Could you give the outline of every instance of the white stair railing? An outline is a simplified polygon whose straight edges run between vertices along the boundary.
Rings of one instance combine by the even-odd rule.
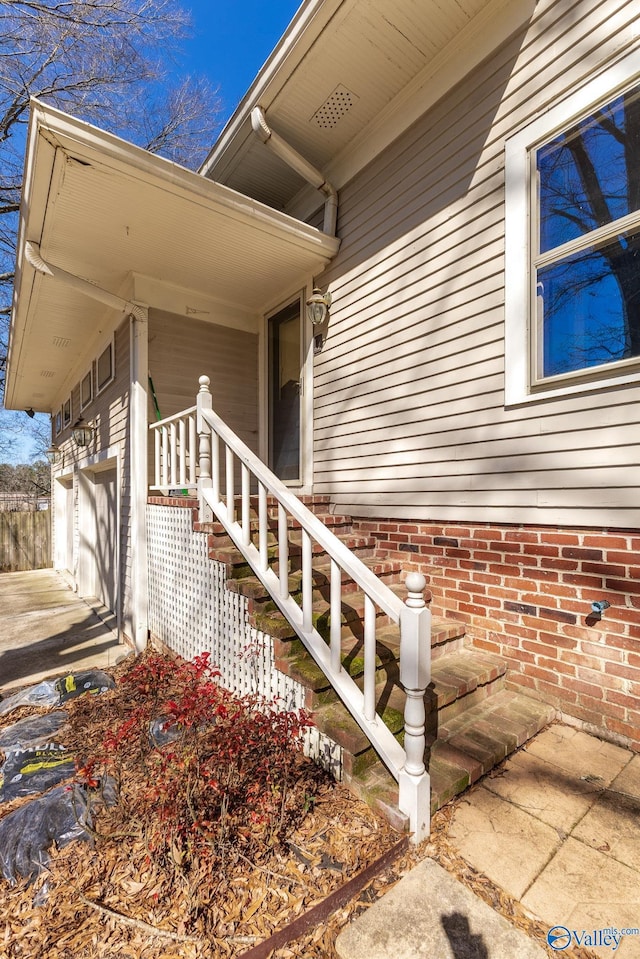
[[[196,420],[197,406],[193,407],[152,424],[150,428],[154,437],[154,483],[150,489],[166,491],[172,489],[195,488],[197,484],[197,441]]]
[[[213,411],[208,377],[202,375],[197,399],[198,483],[202,519],[213,513],[322,670],[399,785],[399,809],[407,816],[414,841],[419,842],[428,835],[430,815],[430,780],[424,764],[425,740],[425,716],[424,695],[430,679],[431,616],[424,599],[425,578],[418,572],[406,576],[407,599],[404,603],[305,506],[229,428]],[[377,609],[400,627],[400,681],[406,693],[404,747],[398,742],[376,711],[376,641]],[[362,691],[341,664],[342,615],[342,578],[352,580],[364,594],[364,668]],[[328,555],[330,562],[330,633],[328,645],[313,625],[313,548]],[[156,488],[164,488],[162,469],[175,459],[179,475],[186,449],[184,442],[175,443],[180,429],[171,430],[171,423],[193,416],[193,409],[151,426],[151,431],[162,432],[160,459],[156,456]],[[301,603],[297,602],[289,591],[289,517],[301,529]],[[277,503],[277,532],[269,527],[268,496]],[[269,535],[275,536],[278,573],[269,565]],[[257,490],[258,517],[256,533],[251,526],[252,490]],[[240,467],[240,490],[238,494],[235,485],[237,463]]]

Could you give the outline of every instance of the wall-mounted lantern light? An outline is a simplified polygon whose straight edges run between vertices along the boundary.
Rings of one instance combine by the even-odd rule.
[[[56,444],[52,443],[50,447],[45,452],[46,457],[50,464],[54,467],[61,464],[63,459],[63,452]]]
[[[89,446],[94,436],[96,429],[95,425],[91,423],[86,423],[81,419],[76,422],[76,423],[72,429],[72,436],[74,441],[78,447],[85,448]]]
[[[306,302],[308,320],[315,326],[317,326],[323,323],[327,319],[332,300],[331,294],[327,292],[323,294],[320,289],[314,288],[312,294]]]

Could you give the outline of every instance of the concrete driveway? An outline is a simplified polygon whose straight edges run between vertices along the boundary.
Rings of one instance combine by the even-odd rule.
[[[59,573],[49,569],[33,571],[0,574],[0,693],[4,696],[20,687],[33,684],[73,669],[104,668],[114,665],[117,658],[127,652],[127,648],[119,644],[115,616],[97,602],[82,599],[69,588]]]

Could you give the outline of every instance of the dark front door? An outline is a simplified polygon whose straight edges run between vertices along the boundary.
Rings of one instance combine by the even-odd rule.
[[[278,477],[285,481],[300,481],[300,426],[301,416],[300,383],[301,343],[300,300],[296,301],[268,319],[269,371],[269,466]]]

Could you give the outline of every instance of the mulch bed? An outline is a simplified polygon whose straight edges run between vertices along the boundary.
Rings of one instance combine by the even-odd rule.
[[[212,959],[216,957],[240,957],[320,903],[396,846],[400,836],[343,786],[332,781],[313,764],[299,760],[299,788],[314,800],[283,837],[248,857],[236,846],[214,872],[195,858],[185,870],[178,850],[175,863],[150,851],[145,830],[123,829],[117,809],[104,811],[97,820],[92,843],[76,842],[51,853],[50,868],[30,884],[24,881],[12,887],[0,877],[0,956],[7,959]],[[270,953],[270,959],[336,959],[334,943],[340,929],[387,891],[422,858],[431,857],[540,945],[546,944],[546,926],[530,917],[520,904],[464,861],[447,837],[455,806],[452,802],[433,817],[431,838],[419,847],[409,847],[376,875],[365,888],[302,936]],[[98,697],[85,697],[64,705],[71,718],[59,739],[85,761],[98,747],[120,710],[117,690]],[[0,720],[0,730],[24,716],[47,711],[21,708]],[[24,798],[0,805],[0,819],[29,800]],[[571,949],[563,953],[572,959],[595,959],[589,950]],[[34,897],[45,888],[44,903],[34,906]],[[126,663],[115,669],[116,677],[128,668]],[[135,784],[129,783],[130,799],[135,797]],[[547,947],[548,956],[558,955]]]

